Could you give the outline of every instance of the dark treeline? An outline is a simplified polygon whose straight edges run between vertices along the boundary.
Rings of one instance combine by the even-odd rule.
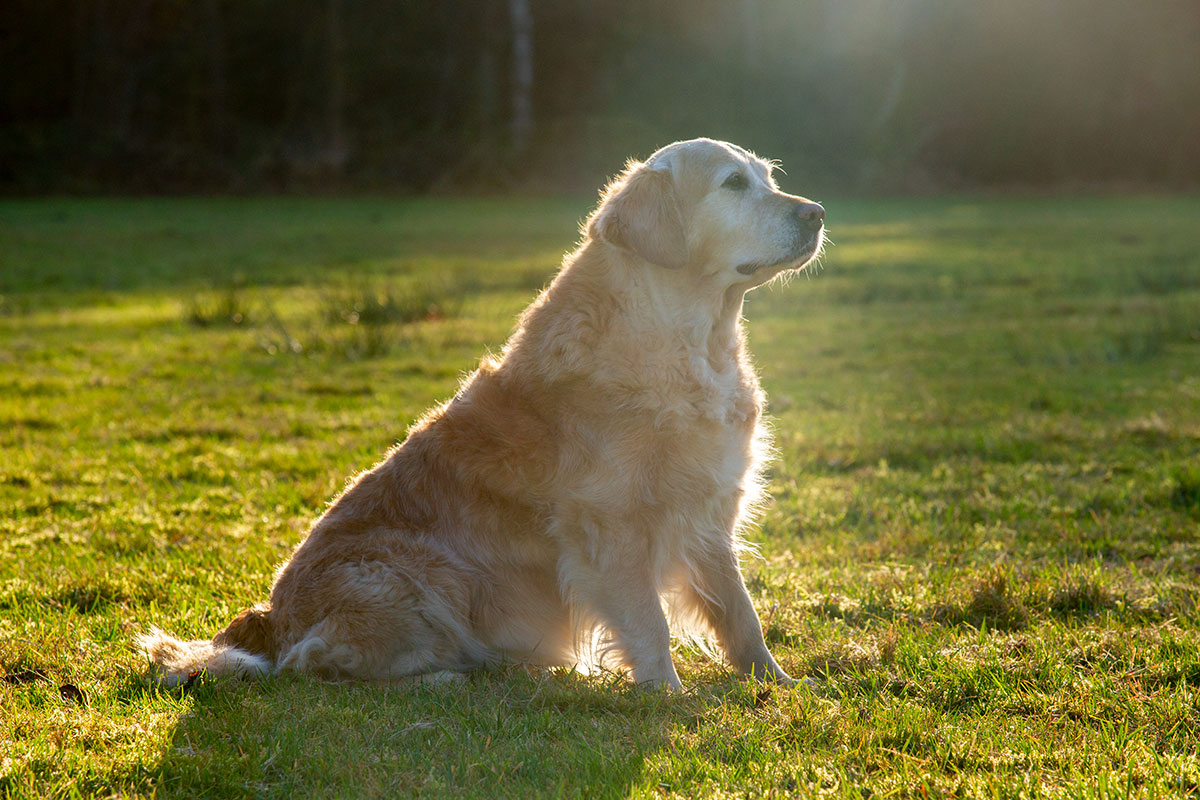
[[[1193,0],[1006,0],[986,3],[961,0],[416,0],[6,0],[0,7],[0,189],[7,191],[240,191],[343,188],[415,190],[572,190],[592,186],[631,154],[645,154],[675,138],[707,135],[730,139],[784,161],[791,174],[824,191],[1121,184],[1175,188],[1200,183],[1200,5]]]

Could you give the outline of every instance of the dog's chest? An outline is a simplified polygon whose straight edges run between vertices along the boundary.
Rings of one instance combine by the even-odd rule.
[[[686,389],[682,394],[690,399],[694,410],[701,418],[698,422],[708,421],[716,424],[725,437],[736,439],[739,435],[748,437],[758,419],[761,403],[761,392],[752,373],[733,360],[716,366],[708,359],[697,355],[689,358],[689,368],[685,383]]]
[[[755,462],[760,400],[756,383],[732,369],[722,373],[696,363],[675,381],[664,380],[652,395],[642,395],[621,414],[583,414],[578,418],[590,420],[579,429],[585,439],[580,450],[588,454],[580,488],[614,512],[632,507],[695,508],[717,499],[738,496],[757,466]]]

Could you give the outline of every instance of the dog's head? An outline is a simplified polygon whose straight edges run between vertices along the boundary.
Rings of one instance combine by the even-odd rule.
[[[824,208],[812,201],[780,191],[772,178],[773,165],[732,144],[697,138],[663,147],[643,163],[634,163],[605,190],[602,201],[587,223],[588,236],[607,243],[650,263],[671,270],[691,270],[725,288],[741,286],[749,290],[785,271],[803,269],[820,253],[824,236]]]

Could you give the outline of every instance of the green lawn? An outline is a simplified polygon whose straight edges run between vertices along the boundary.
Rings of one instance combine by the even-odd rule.
[[[153,687],[131,638],[150,625],[205,638],[268,591],[273,572],[348,476],[374,463],[426,407],[447,397],[485,351],[499,349],[520,310],[552,274],[590,200],[173,199],[0,201],[0,779],[0,797],[682,796],[981,797],[1200,797],[1200,197],[1016,198],[827,201],[833,245],[819,274],[760,292],[747,305],[751,342],[775,420],[779,458],[770,476],[772,501],[745,572],[777,659],[794,675],[815,678],[815,688],[761,691],[693,652],[677,653],[685,694],[645,693],[610,675],[483,673],[453,687],[383,688],[286,677],[258,683],[203,683],[173,694]]]

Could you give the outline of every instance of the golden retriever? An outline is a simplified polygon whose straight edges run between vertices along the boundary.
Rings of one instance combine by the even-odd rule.
[[[742,528],[755,512],[769,439],[761,420],[764,397],[746,352],[741,316],[744,294],[781,273],[806,267],[823,247],[823,207],[777,189],[769,163],[730,143],[699,139],[671,144],[612,180],[556,277],[524,313],[499,358],[485,358],[452,399],[426,414],[380,464],[358,476],[320,518],[276,577],[269,602],[243,612],[210,641],[183,642],[154,629],[139,641],[168,683],[199,673],[265,674],[288,670],[326,677],[377,680],[459,672],[504,662],[627,668],[638,684],[681,688],[670,650],[671,629],[696,642],[717,645],[737,671],[766,681],[793,682],[769,652],[739,569]]]

